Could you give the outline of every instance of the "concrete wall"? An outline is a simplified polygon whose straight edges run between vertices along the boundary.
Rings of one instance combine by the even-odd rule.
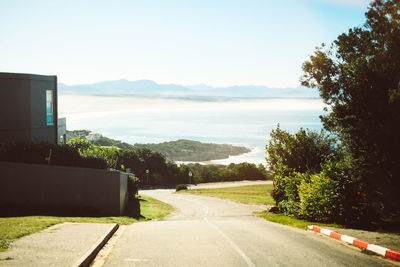
[[[29,74],[7,73],[0,73],[0,142],[17,141],[47,141],[53,143],[57,143],[57,76],[49,76]],[[53,106],[54,125],[46,125],[46,90],[53,90]]]
[[[122,215],[123,214],[127,204],[128,198],[128,174],[126,173],[120,172],[120,196],[119,200],[120,208],[120,215]]]
[[[0,203],[5,207],[14,207],[55,208],[59,207],[65,209],[88,210],[93,211],[100,216],[121,216],[125,208],[127,196],[127,174],[116,171],[111,171],[96,169],[43,165],[29,164],[6,162],[0,162]]]

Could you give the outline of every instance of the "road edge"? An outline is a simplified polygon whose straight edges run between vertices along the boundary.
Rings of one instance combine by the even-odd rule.
[[[347,243],[358,247],[375,253],[387,258],[389,258],[396,261],[400,261],[400,252],[383,247],[349,236],[324,228],[314,225],[309,225],[308,228],[313,231],[316,232],[326,235],[339,240],[343,241]]]
[[[110,227],[106,232],[105,234],[101,236],[87,252],[72,265],[72,267],[85,267],[89,266],[96,256],[97,254],[113,235],[117,230],[120,226],[118,224],[114,224],[110,226]]]

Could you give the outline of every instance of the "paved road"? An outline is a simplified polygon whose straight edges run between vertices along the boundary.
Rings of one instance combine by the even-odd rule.
[[[183,194],[173,194],[173,190],[147,190],[142,193],[171,204],[180,210],[172,216],[164,221],[145,222],[133,224],[128,227],[115,245],[104,266],[252,266],[396,266],[377,257],[365,254],[356,249],[314,233],[268,222],[251,214],[260,207],[240,204],[230,201],[208,197]]]

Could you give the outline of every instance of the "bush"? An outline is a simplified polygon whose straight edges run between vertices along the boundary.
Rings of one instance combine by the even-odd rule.
[[[299,186],[299,200],[300,200],[298,213],[298,217],[311,220],[326,222],[330,222],[334,221],[333,218],[342,208],[340,186],[339,182],[329,177],[323,172],[319,174],[310,175],[310,181],[302,180]]]
[[[188,188],[186,184],[178,184],[176,187],[176,191],[187,190]]]
[[[95,158],[103,160],[106,162],[106,168],[113,169],[121,169],[117,165],[117,161],[119,152],[116,147],[103,147],[94,145],[84,138],[82,137],[77,137],[71,139],[67,142],[68,146],[78,151],[80,155],[84,158]]]
[[[299,206],[299,201],[300,201],[298,189],[300,185],[303,181],[309,180],[309,173],[292,173],[289,175],[284,177],[283,180],[284,188],[283,186],[284,195],[284,199],[278,203],[278,207],[280,211],[285,213],[287,215],[291,215],[298,216]]]
[[[278,163],[276,167],[276,173],[273,180],[274,189],[273,190],[272,195],[277,205],[282,201],[287,200],[288,198],[286,191],[287,181],[286,177],[293,175],[293,171],[290,169],[285,165],[281,163]]]
[[[338,156],[338,151],[335,147],[336,143],[335,139],[325,134],[324,131],[319,132],[301,129],[296,134],[291,134],[285,130],[281,130],[278,123],[277,129],[271,131],[269,143],[266,148],[268,154],[267,159],[268,164],[274,175],[277,173],[278,168],[283,164],[294,171],[301,172],[319,172],[321,169],[321,165],[329,160]]]
[[[103,169],[107,168],[107,164],[103,159],[92,157],[82,157],[76,149],[72,147],[64,145],[57,145],[44,142],[37,143],[27,142],[10,142],[1,144],[0,149],[0,161],[6,161],[35,164],[45,164],[65,166],[69,166],[89,168],[98,168]],[[50,153],[51,150],[51,156],[49,159]]]
[[[129,199],[135,198],[135,197],[138,193],[138,189],[140,181],[139,178],[133,175],[128,175],[128,189],[127,187],[128,195]]]

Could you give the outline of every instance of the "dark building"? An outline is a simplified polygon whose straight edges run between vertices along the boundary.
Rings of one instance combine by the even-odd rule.
[[[56,144],[58,140],[57,101],[57,76],[48,76],[31,74],[3,73],[0,72],[0,142],[15,141],[31,141],[35,142],[46,141]]]

